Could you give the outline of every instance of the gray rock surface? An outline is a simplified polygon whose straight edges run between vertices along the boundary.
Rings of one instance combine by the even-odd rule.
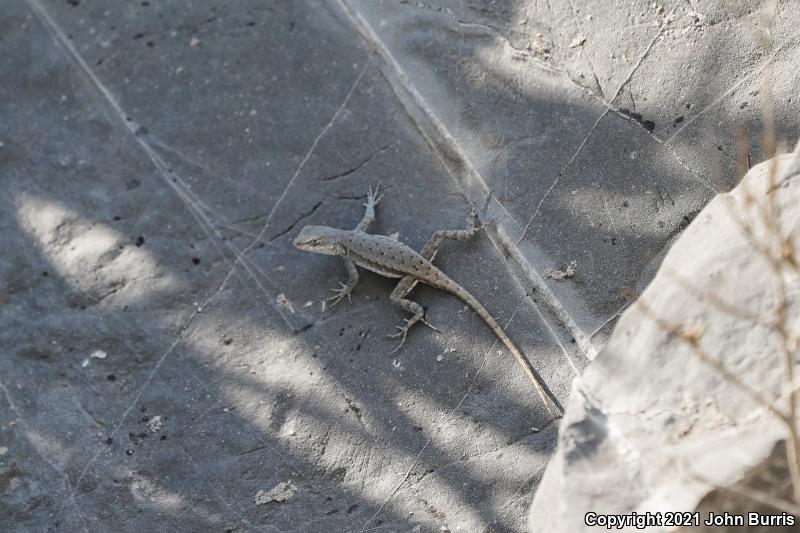
[[[526,377],[476,316],[450,296],[421,287],[415,293],[442,334],[421,328],[411,334],[403,351],[391,355],[397,341],[384,338],[403,317],[388,301],[392,282],[365,274],[351,304],[321,310],[320,302],[346,273],[338,260],[296,252],[290,242],[304,223],[351,227],[360,219],[366,188],[381,181],[385,194],[374,229],[420,248],[435,229],[465,227],[470,205],[397,101],[372,58],[337,6],[319,2],[250,3],[105,3],[31,1],[5,3],[2,15],[0,171],[3,251],[0,260],[0,522],[4,531],[389,531],[453,529],[519,530],[556,437]],[[445,245],[437,262],[487,304],[563,403],[574,375],[561,339],[568,334],[509,274],[502,255],[483,234],[471,242]],[[292,486],[292,498],[264,498],[280,486]]]
[[[520,264],[526,278],[554,308],[589,358],[602,348],[613,321],[626,304],[622,289],[647,283],[650,265],[717,191],[730,189],[730,174],[736,158],[736,127],[744,128],[758,162],[763,108],[758,95],[765,70],[773,73],[776,117],[793,117],[797,111],[796,81],[800,14],[789,2],[779,2],[776,16],[767,17],[756,2],[682,1],[618,0],[545,2],[518,0],[475,1],[471,0],[342,0],[367,41],[372,44],[396,79],[397,89],[430,121],[431,137],[443,139],[443,152],[458,161],[451,166],[477,204],[489,189],[495,192],[491,215],[499,220],[498,238]],[[575,261],[575,276],[562,281],[541,277],[546,268],[564,268]],[[778,120],[780,139],[795,139],[800,131],[795,120]],[[767,39],[759,38],[765,28],[769,30]]]
[[[781,1],[766,44],[753,31],[762,19],[755,4],[697,0],[653,6],[651,2],[415,1],[304,0],[281,2],[13,0],[0,12],[0,236],[0,523],[19,531],[171,530],[180,531],[438,530],[515,531],[524,529],[527,510],[556,442],[556,427],[547,424],[533,390],[480,321],[452,297],[421,287],[415,293],[443,334],[416,330],[398,355],[385,337],[402,317],[387,301],[393,283],[365,274],[351,305],[323,310],[319,302],[345,273],[337,260],[300,254],[289,243],[306,222],[351,227],[359,218],[366,187],[381,182],[387,194],[374,229],[420,248],[435,229],[463,227],[467,213],[494,193],[482,220],[498,222],[473,242],[446,245],[437,261],[493,311],[563,404],[572,381],[605,341],[624,303],[621,288],[645,285],[668,245],[712,194],[713,168],[729,169],[735,159],[734,128],[744,126],[752,140],[760,137],[759,79],[774,64],[776,114],[781,138],[796,138],[796,12]],[[293,496],[256,505],[277,487],[291,487]]]
[[[714,198],[670,249],[658,274],[636,304],[623,314],[605,350],[589,365],[571,397],[559,437],[559,445],[541,483],[529,516],[530,531],[553,532],[594,531],[583,521],[587,513],[687,512],[695,509],[744,513],[756,511],[780,514],[781,510],[722,489],[734,486],[739,493],[756,490],[787,499],[781,481],[788,478],[785,462],[779,467],[786,427],[743,388],[750,387],[785,412],[785,376],[778,333],[765,322],[772,316],[779,292],[769,264],[746,236],[738,220],[748,225],[756,242],[767,243],[775,234],[762,224],[756,210],[747,203],[748,192],[765,205],[768,189],[776,200],[780,231],[785,233],[800,226],[800,143],[794,155],[782,155],[774,160],[781,187],[769,188],[772,160],[754,167],[734,191]],[[789,329],[797,333],[800,287],[796,271],[783,270]],[[699,334],[698,351],[674,333],[675,328]],[[672,527],[649,527],[647,531],[673,531]],[[774,475],[768,484],[763,471],[771,469]],[[774,529],[795,531],[797,526]],[[760,317],[757,324],[747,317]],[[707,361],[719,361],[719,368]]]

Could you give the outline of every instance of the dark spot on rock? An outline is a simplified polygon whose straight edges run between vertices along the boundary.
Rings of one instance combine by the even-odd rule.
[[[145,240],[143,236],[140,236],[136,238],[135,243],[134,243],[136,247],[141,247],[145,242]]]
[[[648,132],[652,132],[655,127],[655,123],[650,120],[645,120],[641,114],[633,111],[626,108],[620,108],[620,112],[628,117],[633,120],[640,123]]]
[[[149,416],[145,415],[142,419],[141,422],[145,423],[149,421]]]
[[[289,27],[289,31],[293,31],[293,30],[295,26],[295,22],[293,21],[291,21]]]
[[[136,34],[132,37],[136,40],[143,38],[145,34],[140,32]]]
[[[676,117],[673,122],[673,126],[677,126],[676,125],[681,123],[684,121],[684,117],[682,116],[678,116],[680,117]]]
[[[223,340],[223,344],[227,346],[228,345],[232,344],[233,340],[230,338],[224,338]]]
[[[356,347],[356,351],[360,351],[361,347],[361,343],[358,343]]]
[[[144,406],[143,405],[140,409],[140,412],[146,412],[147,410],[148,409]]]
[[[160,441],[164,441],[167,440],[167,436],[165,435],[161,435],[159,439]]]
[[[326,501],[333,501],[333,497],[329,496],[327,498],[326,496]]]
[[[571,344],[575,344],[576,342],[575,338],[571,338],[570,341]]]
[[[113,439],[112,437],[108,437],[105,441],[106,444],[109,445],[113,443]]]
[[[326,515],[330,515],[334,514],[338,512],[338,509],[335,508],[330,510],[325,513]]]
[[[629,208],[629,203],[626,199],[624,202],[623,200],[622,206],[627,208],[628,206]]]
[[[114,216],[112,220],[115,221],[119,221],[121,220],[121,216],[117,215],[115,216]]]
[[[330,478],[339,483],[343,482],[346,477],[347,469],[343,467],[341,467],[334,470],[330,473]]]
[[[199,265],[201,261],[202,260],[198,257],[193,257],[192,259],[192,263],[195,265]]]
[[[112,382],[116,380],[116,378],[114,374],[110,374],[107,376],[107,380]]]
[[[136,131],[134,135],[140,136],[144,136],[148,134],[149,130],[145,127],[144,126],[139,126]]]
[[[424,429],[420,426],[413,426],[414,431],[420,432]]]
[[[148,41],[146,44],[147,47],[153,48],[155,45],[154,41]]]
[[[125,185],[127,190],[132,190],[140,186],[141,184],[140,180],[136,179],[132,179],[127,181]]]
[[[356,504],[354,504],[350,506],[347,511],[347,514],[351,514],[352,513],[358,509],[358,505]]]
[[[150,2],[146,0],[145,0],[141,2],[141,5],[144,7],[150,6]]]
[[[630,110],[626,108],[620,108],[620,112],[625,115],[634,120],[638,122],[641,122],[642,118],[641,114]]]
[[[41,275],[44,277],[45,277],[49,276],[49,272],[47,271],[43,271]]]
[[[32,346],[28,346],[17,350],[15,353],[16,356],[24,359],[35,360],[42,360],[50,358],[53,355],[48,351]]]
[[[250,21],[246,23],[246,26],[251,27],[255,26],[255,21]]]
[[[67,0],[67,4],[71,5],[71,6],[75,7],[79,6],[80,2],[79,0]]]

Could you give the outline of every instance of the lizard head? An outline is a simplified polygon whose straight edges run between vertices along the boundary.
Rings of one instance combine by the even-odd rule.
[[[297,249],[309,252],[328,255],[339,255],[340,251],[340,247],[337,237],[336,230],[323,226],[308,225],[303,228],[293,242],[293,244]]]

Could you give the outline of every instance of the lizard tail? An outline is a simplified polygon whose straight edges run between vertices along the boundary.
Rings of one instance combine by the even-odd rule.
[[[516,360],[536,389],[543,403],[551,417],[554,419],[560,417],[555,412],[541,382],[534,372],[529,361],[525,358],[517,347],[506,334],[502,328],[483,305],[467,291],[450,278],[448,281],[452,284],[441,288],[447,290],[458,297],[477,313],[512,354]]]

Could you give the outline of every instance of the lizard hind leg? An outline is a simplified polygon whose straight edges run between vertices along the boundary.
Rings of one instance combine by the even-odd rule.
[[[421,322],[435,331],[440,331],[426,321],[424,317],[424,308],[419,304],[404,297],[414,288],[418,280],[412,276],[405,276],[400,281],[390,295],[390,300],[394,303],[413,315],[411,318],[405,319],[403,326],[397,326],[398,333],[388,336],[391,338],[401,338],[399,345],[391,353],[397,352],[403,346],[408,332],[416,323]]]
[[[426,260],[432,262],[444,240],[451,240],[462,241],[470,238],[484,227],[477,225],[477,214],[473,211],[470,218],[471,222],[471,227],[463,230],[440,230],[435,232],[431,237],[420,253]]]

